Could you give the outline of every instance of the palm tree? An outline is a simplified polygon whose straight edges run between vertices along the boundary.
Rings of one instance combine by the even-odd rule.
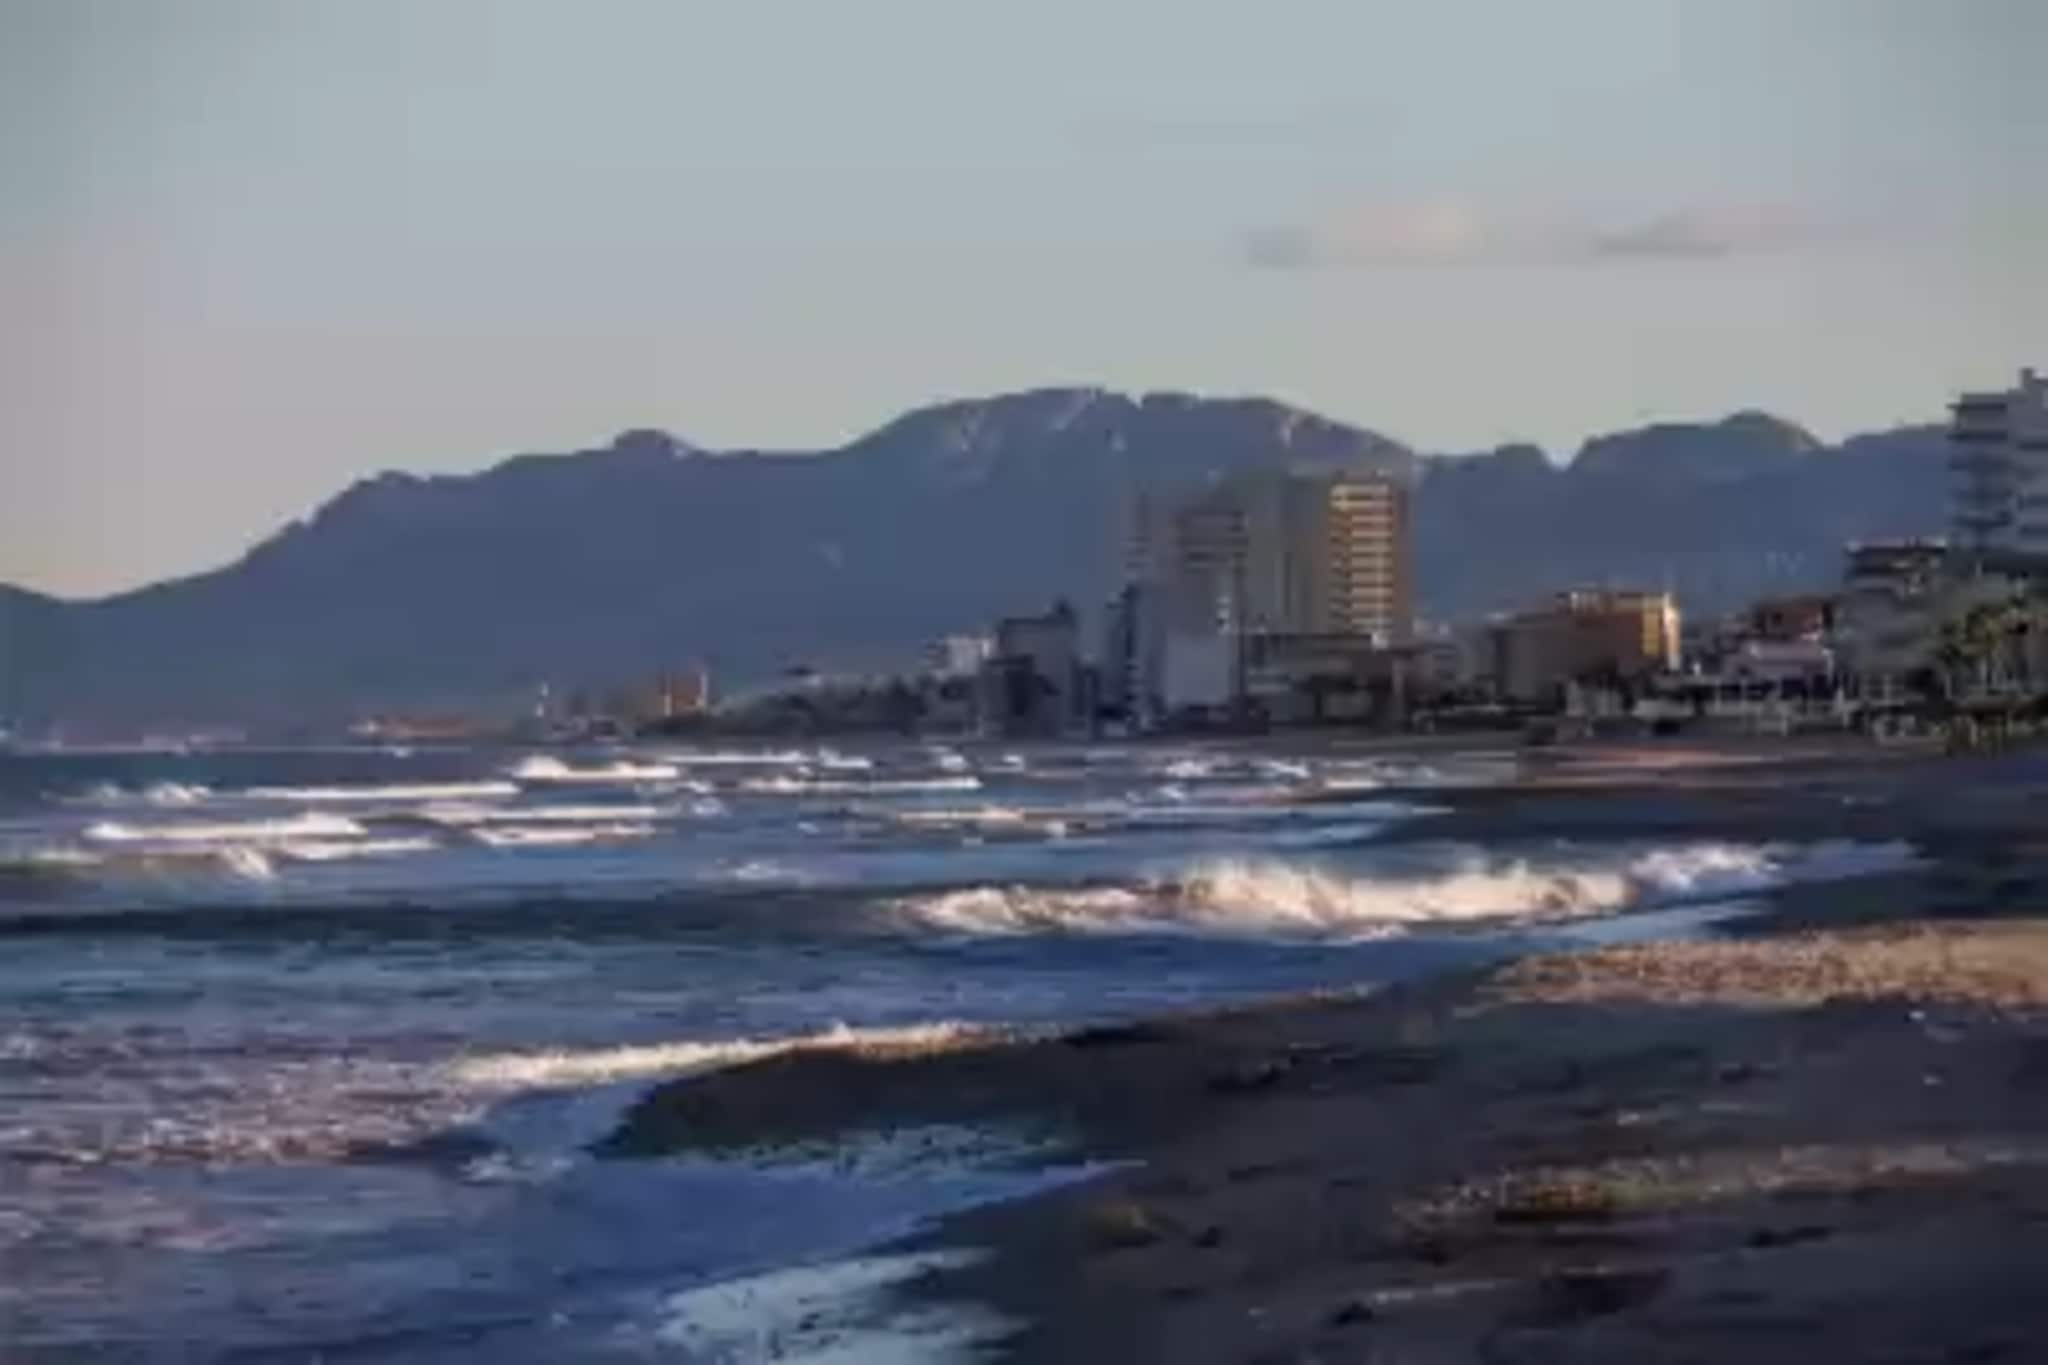
[[[2026,645],[2032,625],[2032,609],[2026,597],[2017,593],[2006,599],[1978,604],[1944,623],[1934,657],[1946,677],[1950,698],[1991,692],[2002,684],[2026,687]]]

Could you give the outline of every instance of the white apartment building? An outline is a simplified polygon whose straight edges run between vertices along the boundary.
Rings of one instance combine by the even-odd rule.
[[[2005,391],[1964,393],[1953,404],[1950,430],[1951,464],[1956,477],[1953,514],[1954,544],[1966,553],[2048,555],[2048,379],[2025,368],[2016,387]]]

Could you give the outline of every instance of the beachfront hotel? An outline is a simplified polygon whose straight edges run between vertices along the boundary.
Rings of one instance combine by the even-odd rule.
[[[1173,630],[1231,635],[1335,635],[1369,637],[1385,643],[1405,640],[1412,632],[1408,491],[1400,480],[1384,473],[1343,468],[1302,467],[1247,473],[1188,490],[1146,494],[1136,503],[1126,564],[1128,581],[1156,585],[1164,591]]]
[[[2048,556],[2048,380],[2031,369],[2023,369],[2016,387],[2001,391],[1963,393],[1952,403],[1950,432],[1951,464],[1956,476],[1952,521],[1956,548],[1972,554],[2012,554]]]

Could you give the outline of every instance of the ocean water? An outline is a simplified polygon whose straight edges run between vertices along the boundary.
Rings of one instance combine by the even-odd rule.
[[[1058,1133],[881,1133],[841,1148],[734,1159],[597,1160],[588,1149],[650,1084],[790,1049],[1034,1030],[1306,988],[1379,983],[1578,935],[1669,927],[1792,879],[1847,876],[1911,857],[1892,846],[1532,842],[1485,847],[1414,836],[1433,806],[1512,775],[1512,755],[1482,752],[1411,757],[1230,747],[650,746],[568,752],[444,748],[0,755],[0,1358],[32,1360],[735,1360],[802,1357],[763,1286],[877,1285],[893,1274],[860,1253],[945,1211],[1024,1192],[1071,1171]],[[821,1360],[876,1332],[850,1327],[814,1352]],[[954,1341],[959,1325],[925,1324],[931,1342]]]

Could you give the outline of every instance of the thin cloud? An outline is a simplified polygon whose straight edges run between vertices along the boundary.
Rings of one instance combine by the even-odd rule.
[[[1316,222],[1268,227],[1248,232],[1243,241],[1245,255],[1253,265],[1284,269],[1310,269],[1353,265],[1443,263],[1484,258],[1500,250],[1503,244],[1493,240],[1490,226],[1465,207],[1448,201],[1362,206]]]
[[[1589,243],[1592,255],[1603,258],[1708,258],[1778,251],[1811,243],[1826,235],[1820,226],[1785,206],[1764,204],[1726,206],[1718,209],[1680,209],[1594,236]]]
[[[1360,205],[1315,221],[1255,228],[1240,237],[1240,254],[1246,262],[1261,269],[1308,270],[1404,265],[1464,265],[1517,263],[1583,264],[1635,260],[1705,260],[1786,250],[1822,242],[1834,234],[1825,225],[1787,206],[1761,203],[1677,208],[1627,219],[1603,220],[1588,216],[1547,219],[1494,215],[1452,201]]]

